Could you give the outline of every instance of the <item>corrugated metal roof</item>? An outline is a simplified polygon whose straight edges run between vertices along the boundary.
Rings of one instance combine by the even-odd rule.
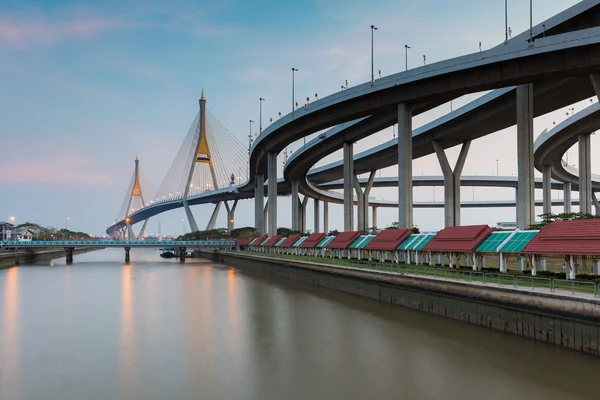
[[[275,243],[274,247],[280,247],[281,245],[287,238],[283,237],[281,238]]]
[[[422,234],[423,237],[418,241],[417,241],[412,249],[412,250],[416,250],[418,251],[423,250],[424,247],[434,238],[436,234],[430,233],[428,234]]]
[[[494,229],[486,225],[476,225],[472,226],[463,226],[447,227],[440,231],[428,244],[424,246],[423,250],[430,251],[453,252],[472,252]]]
[[[252,242],[256,238],[238,238],[237,240],[237,244],[241,246],[243,245],[247,245]]]
[[[481,243],[480,243],[476,250],[478,252],[497,252],[500,246],[513,232],[501,232],[497,231],[492,233]]]
[[[514,236],[510,238],[508,242],[503,245],[500,251],[504,253],[521,253],[528,243],[536,236],[539,231],[519,231],[521,232],[516,232]]]
[[[419,234],[411,234],[408,238],[403,241],[397,248],[397,249],[402,250],[412,250],[412,246],[416,244],[421,237],[423,235]]]
[[[289,236],[280,244],[279,243],[279,247],[292,247],[292,245],[303,235],[297,234],[293,234]]]
[[[310,235],[301,243],[300,247],[305,248],[313,248],[325,237],[325,233],[314,233]]]
[[[384,230],[379,233],[366,245],[365,249],[372,250],[381,250],[388,251],[396,249],[403,241],[411,235],[411,230],[407,229],[390,229],[388,230]]]
[[[309,237],[307,236],[301,236],[297,241],[293,243],[292,247],[300,247],[300,245]]]
[[[268,238],[266,235],[263,235],[258,237],[251,242],[250,241],[250,245],[255,246],[257,246],[261,244],[264,240]]]
[[[522,252],[524,253],[543,254],[580,255],[596,255],[600,254],[600,219],[590,219],[586,220],[562,221],[556,221],[544,227],[525,247]]]
[[[351,231],[349,232],[342,232],[337,235],[327,246],[328,248],[345,249],[349,247],[351,243],[360,236],[360,232],[356,231]]]
[[[317,248],[321,248],[326,247],[327,244],[332,241],[335,237],[336,236],[327,236],[321,240],[316,246]]]
[[[349,248],[356,249],[364,249],[366,245],[370,243],[376,236],[374,235],[362,235],[352,243],[349,247]]]
[[[283,238],[283,236],[281,235],[275,235],[273,236],[272,236],[261,245],[264,247],[273,247],[279,240]]]

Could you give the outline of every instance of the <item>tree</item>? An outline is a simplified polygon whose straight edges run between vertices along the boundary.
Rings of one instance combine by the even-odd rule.
[[[294,230],[284,227],[280,227],[277,229],[277,233],[278,235],[289,236],[292,234],[302,234],[302,232],[298,230]]]
[[[335,236],[339,235],[339,231],[336,229],[334,230],[330,230],[328,234],[328,236]]]
[[[555,221],[570,220],[596,219],[600,217],[592,214],[579,212],[573,212],[569,213],[561,213],[557,214],[549,213],[545,213],[538,215],[541,219],[541,223],[537,224],[530,225],[526,230],[535,230],[540,229],[549,224]]]

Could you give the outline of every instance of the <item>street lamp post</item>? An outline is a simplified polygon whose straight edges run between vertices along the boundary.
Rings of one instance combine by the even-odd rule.
[[[262,132],[262,103],[265,99],[261,97],[262,98],[259,98],[260,105],[259,110],[259,134],[263,133]]]
[[[373,25],[370,26],[372,35],[371,36],[372,41],[371,42],[371,61],[372,77],[371,81],[373,84],[374,80],[374,30],[375,30],[379,29]]]
[[[408,68],[407,57],[407,53],[408,49],[412,48],[406,44],[405,45],[405,68],[406,72]]]
[[[65,224],[65,230],[68,231],[68,225],[69,217],[66,217]]]
[[[532,1],[534,0],[530,0],[530,38],[529,40],[531,44],[533,41],[532,23]]]
[[[505,0],[505,43],[508,42],[508,30],[507,13],[507,4],[508,0]]]
[[[496,160],[497,168],[497,176],[499,176],[499,159]]]
[[[295,72],[299,71],[298,70],[298,69],[293,67],[292,70],[292,115],[294,119],[295,105]]]

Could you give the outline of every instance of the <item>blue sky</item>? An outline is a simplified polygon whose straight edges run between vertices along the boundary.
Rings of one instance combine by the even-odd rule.
[[[0,220],[15,215],[19,223],[28,220],[61,228],[69,216],[69,228],[100,234],[117,215],[132,172],[135,155],[139,154],[142,170],[154,189],[159,186],[194,118],[201,89],[205,89],[209,110],[245,143],[250,119],[258,120],[259,97],[267,98],[263,105],[263,126],[270,116],[291,111],[291,67],[296,67],[296,99],[319,93],[320,98],[339,89],[347,78],[351,86],[370,79],[370,25],[375,23],[375,69],[387,75],[404,69],[404,44],[409,44],[409,68],[421,65],[424,53],[429,63],[477,51],[480,40],[484,49],[500,43],[504,37],[504,1],[455,0],[387,1],[328,0],[283,2],[279,1],[46,1],[3,0],[0,4],[0,138],[3,144],[0,162]],[[514,135],[511,129],[474,143],[463,173],[493,173],[496,159],[501,159],[501,174],[516,174],[515,144],[498,135]],[[528,1],[509,0],[509,24],[515,34],[528,28]],[[515,220],[513,210],[462,211],[465,223]],[[571,0],[534,1],[534,24],[576,3]],[[182,211],[172,211],[149,222],[148,233],[156,232],[159,219],[164,232],[181,232]],[[426,229],[438,229],[444,224],[441,211],[415,212],[415,222]],[[415,161],[415,174],[440,174],[435,156]],[[236,225],[253,225],[252,200],[239,204]],[[391,138],[391,129],[357,144],[356,152]],[[477,199],[513,197],[510,191],[477,189]],[[279,226],[290,225],[289,198],[279,201]],[[341,206],[331,206],[330,228],[340,228]],[[194,208],[199,224],[206,224],[210,211],[207,205]],[[395,221],[395,210],[380,211],[379,226]],[[557,114],[536,120],[536,132],[564,113],[561,109]],[[394,200],[395,190],[374,190],[371,196]],[[432,200],[431,188],[425,191],[415,190],[415,200]],[[416,127],[437,116],[432,114],[414,119]],[[469,98],[457,100],[455,106],[466,103]],[[220,225],[225,225],[225,216],[221,214]],[[472,189],[463,188],[465,198]],[[443,189],[437,188],[438,201]],[[312,221],[312,206],[307,217]],[[393,169],[382,174],[393,175]]]

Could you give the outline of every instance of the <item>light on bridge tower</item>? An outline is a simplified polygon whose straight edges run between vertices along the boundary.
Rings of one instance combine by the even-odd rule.
[[[139,175],[139,159],[136,153],[133,185],[131,191],[126,195],[128,196],[127,205],[125,213],[125,217],[126,229],[128,233],[128,238],[135,240],[136,236],[133,231],[132,227],[130,224],[131,219],[130,214],[135,211],[138,211],[132,207],[132,203],[134,198],[140,198],[141,208],[146,207],[143,194],[141,187]],[[142,227],[137,237],[141,238],[144,234],[148,219],[145,219]]]

